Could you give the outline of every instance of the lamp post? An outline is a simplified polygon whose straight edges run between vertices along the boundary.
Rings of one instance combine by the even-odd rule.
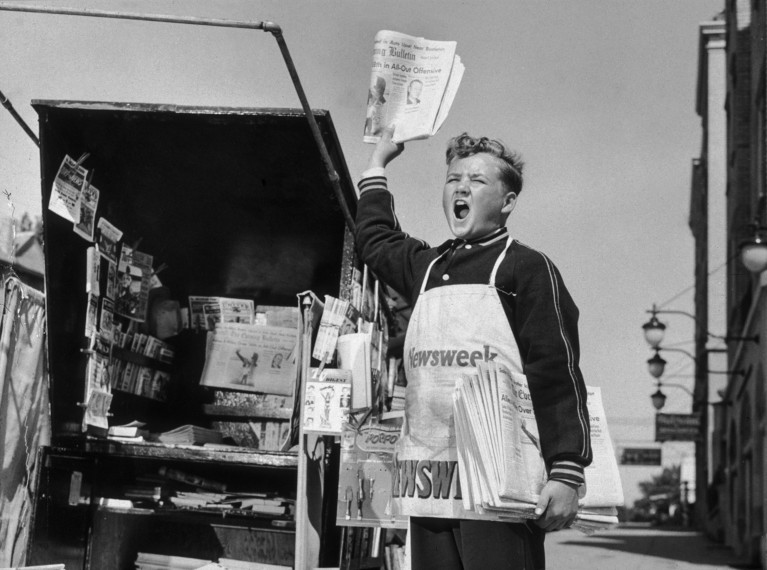
[[[666,325],[657,318],[657,314],[668,314],[683,315],[694,320],[697,324],[697,318],[692,314],[684,311],[674,310],[660,309],[654,304],[652,309],[646,311],[651,314],[650,320],[642,325],[645,339],[652,349],[657,349],[663,341],[665,334]],[[725,342],[738,341],[759,342],[759,336],[755,335],[746,337],[726,335],[720,335],[705,331],[707,337],[721,340]],[[763,246],[764,252],[756,251],[764,254],[767,260],[767,240]],[[767,270],[767,261],[765,267]],[[671,350],[667,348],[664,350]]]
[[[662,410],[664,408],[667,397],[660,388],[665,387],[671,387],[678,388],[684,391],[693,398],[694,394],[685,386],[681,384],[667,382],[663,383],[658,379],[656,392],[655,392],[650,396],[653,407],[658,411]]]
[[[692,413],[700,414],[700,436],[695,443],[696,487],[701,492],[697,494],[696,507],[699,523],[704,524],[707,518],[707,506],[705,502],[705,492],[708,482],[708,420],[707,416],[708,400],[708,375],[712,373],[739,374],[743,371],[712,371],[708,369],[708,352],[727,352],[727,348],[705,348],[706,338],[715,338],[725,342],[736,341],[760,342],[758,335],[750,337],[738,337],[726,335],[717,335],[709,332],[695,316],[687,312],[675,310],[662,310],[653,305],[652,309],[648,311],[651,315],[650,320],[642,326],[645,339],[655,353],[647,362],[649,374],[658,381],[656,392],[651,395],[651,402],[657,412],[665,406],[666,396],[661,389],[661,378],[665,370],[666,362],[659,353],[665,351],[679,352],[692,359],[695,364],[695,387],[693,391],[686,390],[692,397]],[[666,325],[658,319],[658,314],[680,314],[692,319],[696,324],[696,354],[680,349],[661,346],[665,335]]]

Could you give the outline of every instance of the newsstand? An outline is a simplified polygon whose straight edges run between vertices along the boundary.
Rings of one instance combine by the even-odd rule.
[[[200,385],[205,360],[207,331],[190,322],[189,297],[237,298],[251,301],[255,307],[297,307],[297,295],[305,291],[348,299],[357,270],[347,214],[355,209],[356,197],[329,111],[312,112],[339,180],[332,181],[303,111],[293,109],[205,108],[168,105],[37,100],[32,103],[39,116],[48,348],[53,444],[43,449],[27,564],[65,563],[67,569],[133,569],[139,553],[210,560],[225,558],[302,568],[338,565],[339,533],[334,524],[338,467],[333,444],[319,452],[301,445],[265,446],[248,439],[255,424],[290,424],[294,411],[292,395],[274,399],[259,393]],[[151,286],[144,319],[122,321],[133,333],[151,336],[161,327],[172,361],[98,339],[98,328],[104,326],[104,301],[114,280],[112,263],[97,246],[109,226],[120,230],[116,246],[152,255]],[[208,446],[110,438],[83,418],[95,412],[88,387],[94,376],[94,362],[106,362],[100,381],[109,384],[108,426],[124,426],[135,422],[154,433],[189,425],[219,429],[228,435],[224,444]],[[281,516],[246,513],[241,509],[178,508],[169,502],[159,476],[179,472],[196,491],[224,488],[253,498],[279,496],[295,503]],[[73,220],[51,208],[54,184],[66,159],[89,172],[85,185],[98,188],[98,200]],[[162,372],[160,391],[130,389],[117,376],[117,361]],[[142,497],[138,487],[154,489]],[[102,350],[108,360],[93,359]]]

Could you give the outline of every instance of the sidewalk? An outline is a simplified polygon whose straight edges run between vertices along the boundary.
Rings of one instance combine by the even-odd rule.
[[[724,545],[709,542],[701,533],[686,529],[643,526],[623,526],[614,530],[601,532],[590,537],[574,529],[547,534],[546,543],[547,570],[669,570],[687,570],[696,569],[711,570],[749,567],[739,563],[732,551]]]

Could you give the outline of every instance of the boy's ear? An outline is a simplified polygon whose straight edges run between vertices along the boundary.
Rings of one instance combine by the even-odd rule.
[[[504,197],[504,203],[501,210],[502,213],[507,216],[512,212],[515,207],[517,198],[517,194],[513,192],[508,192]]]

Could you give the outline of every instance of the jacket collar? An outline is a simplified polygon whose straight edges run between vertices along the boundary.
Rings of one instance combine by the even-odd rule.
[[[504,226],[481,237],[471,240],[466,240],[458,238],[446,241],[439,249],[440,253],[448,249],[457,249],[468,244],[472,245],[487,246],[500,240],[505,240],[508,235],[508,229]]]

